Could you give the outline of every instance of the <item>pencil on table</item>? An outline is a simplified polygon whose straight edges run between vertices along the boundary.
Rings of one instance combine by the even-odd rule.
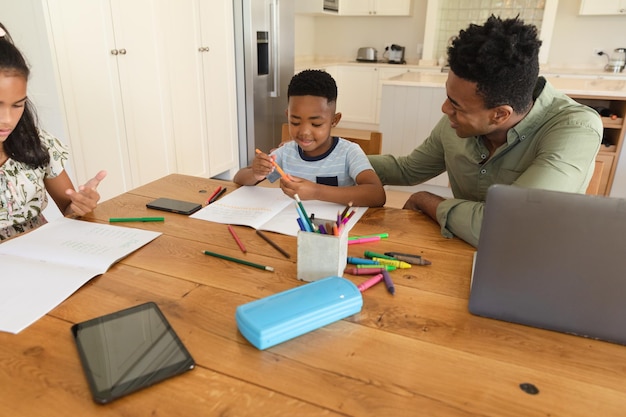
[[[247,251],[243,244],[235,232],[231,225],[228,225],[228,229],[231,234],[242,252],[244,253],[248,252]]]
[[[281,253],[281,254],[287,258],[290,258],[290,255],[283,249],[274,242],[267,236],[262,232],[260,230],[256,230],[256,233],[275,249]]]

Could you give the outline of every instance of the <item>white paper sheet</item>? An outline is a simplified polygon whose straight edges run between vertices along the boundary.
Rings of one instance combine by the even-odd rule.
[[[0,281],[0,331],[18,333],[54,308],[92,278],[103,273],[116,262],[152,240],[162,233],[157,232],[63,218],[59,218],[24,235],[0,244],[0,263],[2,270]]]

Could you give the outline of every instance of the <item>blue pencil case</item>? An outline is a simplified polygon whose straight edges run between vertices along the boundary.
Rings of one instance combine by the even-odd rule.
[[[236,312],[236,321],[240,332],[254,346],[261,350],[268,348],[359,312],[363,303],[361,293],[352,282],[342,277],[332,276],[238,306]]]

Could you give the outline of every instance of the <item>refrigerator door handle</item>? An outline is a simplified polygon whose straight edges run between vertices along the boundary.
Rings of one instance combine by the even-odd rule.
[[[280,93],[280,86],[279,82],[280,78],[279,51],[279,31],[278,0],[270,0],[269,7],[270,28],[271,56],[271,60],[270,69],[272,73],[271,76],[271,89],[269,93],[270,97],[279,97]]]

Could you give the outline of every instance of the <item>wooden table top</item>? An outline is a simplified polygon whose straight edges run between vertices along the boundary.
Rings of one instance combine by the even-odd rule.
[[[437,225],[420,213],[392,208],[369,209],[349,234],[356,235],[389,232],[389,238],[379,242],[349,246],[349,256],[362,256],[364,250],[420,253],[433,264],[392,272],[397,294],[392,297],[381,284],[363,292],[364,303],[362,312],[261,352],[247,342],[238,331],[235,319],[236,306],[304,283],[296,279],[296,237],[271,234],[272,239],[293,255],[288,260],[268,245],[251,228],[234,226],[249,252],[243,255],[225,226],[172,213],[157,212],[167,219],[162,223],[131,223],[121,225],[159,231],[164,234],[90,281],[50,313],[17,335],[0,332],[0,416],[21,416],[417,416],[617,416],[626,413],[626,347],[470,315],[467,308],[473,248],[458,239],[442,239]],[[156,301],[196,361],[196,369],[105,405],[93,403],[70,331],[72,324],[148,301]],[[87,219],[106,223],[110,217],[135,217],[157,215],[144,204],[160,196],[203,203],[220,181],[180,175],[171,175],[102,203]],[[273,273],[202,255],[201,250],[210,250],[275,267]],[[519,388],[524,383],[533,384],[540,392],[532,395]],[[345,275],[357,284],[368,278]],[[235,187],[226,182],[229,193]]]

